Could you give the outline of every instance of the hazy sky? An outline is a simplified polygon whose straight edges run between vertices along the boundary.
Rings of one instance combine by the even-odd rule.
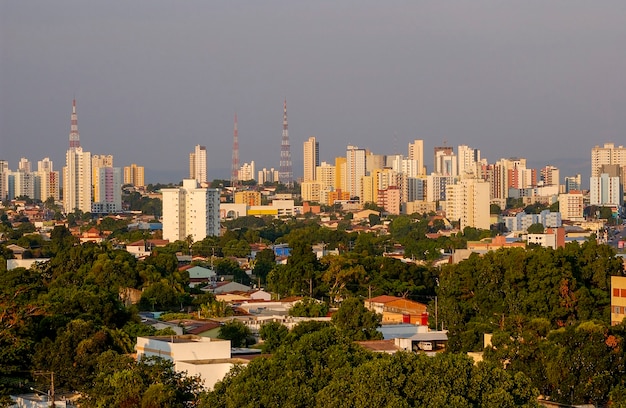
[[[239,118],[240,163],[255,160],[257,168],[279,167],[283,100],[287,97],[290,138],[295,177],[302,176],[302,143],[311,135],[318,137],[322,162],[344,154],[348,143],[382,154],[407,153],[407,143],[415,139],[425,140],[426,163],[431,170],[433,147],[445,143],[455,147],[463,143],[479,149],[491,163],[502,157],[523,156],[535,167],[552,164],[561,168],[561,177],[578,172],[588,178],[591,147],[608,142],[626,145],[626,1],[612,1],[366,1],[264,1],[54,0],[18,1],[0,0],[0,159],[8,160],[12,170],[23,156],[35,163],[48,155],[60,171],[68,144],[72,98],[77,98],[79,131],[83,148],[93,154],[113,154],[116,167],[135,163],[145,166],[147,182],[177,182],[188,175],[188,155],[197,143],[207,146],[209,178],[229,178],[232,154],[233,115]]]

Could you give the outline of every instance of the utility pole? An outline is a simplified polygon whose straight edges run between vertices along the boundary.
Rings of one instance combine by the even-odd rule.
[[[32,374],[37,375],[50,375],[50,382],[51,380],[49,392],[50,400],[52,401],[52,405],[54,408],[55,404],[55,399],[54,378],[54,372],[50,371],[51,372],[41,371],[36,371]]]

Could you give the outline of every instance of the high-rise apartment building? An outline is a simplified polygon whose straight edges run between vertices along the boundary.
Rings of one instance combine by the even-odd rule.
[[[91,211],[92,213],[105,214],[122,212],[122,200],[121,196],[122,188],[122,173],[120,167],[112,167],[104,166],[93,169],[98,180],[94,192],[94,200]]]
[[[18,167],[18,171],[27,173],[31,173],[32,171],[32,166],[31,162],[27,159],[23,157],[19,160]]]
[[[92,170],[91,168],[93,190],[92,195],[92,202],[101,202],[103,197],[100,197],[100,192],[105,190],[101,189],[99,185],[101,179],[99,175],[99,169],[104,168],[113,168],[113,155],[92,155],[91,162]]]
[[[199,241],[208,236],[219,236],[220,228],[219,218],[220,214],[220,189],[200,188],[196,179],[184,179],[182,187],[162,189],[163,211],[163,238],[171,241],[186,240],[190,235],[194,242]]]
[[[257,184],[262,185],[266,183],[274,183],[279,181],[279,171],[274,169],[275,168],[266,169],[268,168],[263,168],[262,170],[258,171]]]
[[[422,139],[417,139],[413,142],[408,144],[408,160],[415,160],[419,163],[417,164],[419,171],[418,175],[427,175],[426,168],[424,161],[424,143]]]
[[[139,166],[133,163],[129,166],[125,166],[123,170],[124,174],[123,183],[132,185],[136,187],[145,187],[145,173],[144,166]]]
[[[301,196],[303,201],[308,201],[320,203],[321,202],[322,192],[322,183],[318,181],[303,181],[301,184]]]
[[[53,163],[50,159],[49,157],[45,157],[45,158],[39,161],[38,160],[38,164],[37,171],[42,172],[49,172],[53,171]]]
[[[446,185],[446,217],[452,221],[460,220],[460,229],[462,230],[466,227],[471,227],[488,230],[490,227],[490,207],[489,192],[490,188],[489,183],[479,179],[462,179],[459,183]]]
[[[434,148],[434,165],[433,172],[447,176],[455,176],[458,174],[458,170],[457,166],[458,164],[456,156],[453,151],[453,148],[448,146],[439,146]]]
[[[400,189],[396,186],[389,186],[388,188],[382,189],[378,191],[377,206],[383,208],[387,213],[396,215],[400,214],[401,206],[401,193]]]
[[[59,201],[60,197],[60,176],[58,171],[38,171],[36,176],[38,180],[38,187],[35,192],[35,198],[45,201],[51,197],[56,201],[54,202]]]
[[[361,177],[366,176],[366,153],[365,149],[359,149],[357,146],[347,145],[346,160],[346,188],[351,197],[359,197],[361,193]]]
[[[577,221],[584,221],[584,198],[582,192],[573,190],[565,194],[559,194],[558,198],[559,204],[559,211],[561,215],[562,220]]]
[[[207,157],[206,146],[196,145],[194,151],[189,156],[189,178],[194,179],[199,183],[207,183]]]
[[[92,195],[91,153],[83,151],[81,147],[77,123],[76,102],[74,99],[73,104],[71,118],[71,126],[69,138],[69,148],[66,153],[66,165],[63,169],[63,205],[65,213],[70,213],[79,210],[86,213],[91,211]]]
[[[480,150],[472,148],[466,145],[459,145],[457,150],[458,166],[457,164],[458,174],[462,177],[471,176],[473,177],[477,172],[477,165],[481,160],[480,154]]]
[[[336,157],[335,162],[335,190],[340,190],[348,194],[347,189],[346,173],[347,169],[347,161],[346,157]]]
[[[8,175],[9,171],[8,162],[5,160],[0,160],[0,201],[6,200],[8,195]]]
[[[303,181],[314,181],[316,178],[316,169],[319,164],[319,144],[315,137],[311,136],[308,140],[304,142],[303,149]]]
[[[558,168],[554,166],[548,165],[541,169],[541,179],[544,185],[558,185],[560,182],[560,173]]]
[[[322,182],[322,190],[330,190],[334,189],[336,176],[336,167],[326,162],[322,162],[316,169],[316,181]]]
[[[255,178],[255,163],[256,162],[252,161],[249,163],[245,163],[239,168],[237,180],[241,182],[241,181],[245,181],[254,180]]]
[[[568,193],[571,191],[575,190],[580,191],[581,189],[581,181],[582,179],[580,174],[575,175],[577,176],[566,176],[564,180],[565,182],[565,192]]]
[[[590,205],[607,206],[621,206],[623,202],[623,193],[619,175],[615,176],[608,173],[601,173],[599,177],[590,177]],[[619,170],[619,166],[616,166]]]
[[[603,147],[595,146],[591,151],[591,177],[598,177],[600,174],[602,165],[619,165],[622,167],[626,167],[626,148],[621,145],[617,147],[612,143],[605,143]]]

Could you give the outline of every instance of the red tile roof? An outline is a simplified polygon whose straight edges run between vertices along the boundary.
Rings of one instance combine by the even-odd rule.
[[[369,299],[367,299],[366,302],[377,303],[387,303],[401,299],[401,298],[393,296],[386,295],[382,295]]]

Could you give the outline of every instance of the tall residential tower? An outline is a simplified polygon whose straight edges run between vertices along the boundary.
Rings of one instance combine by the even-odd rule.
[[[303,171],[304,169],[303,177],[303,181],[311,181],[316,180],[316,169],[319,165],[319,143],[317,142],[315,137],[311,136],[308,140],[304,142],[303,151]]]

